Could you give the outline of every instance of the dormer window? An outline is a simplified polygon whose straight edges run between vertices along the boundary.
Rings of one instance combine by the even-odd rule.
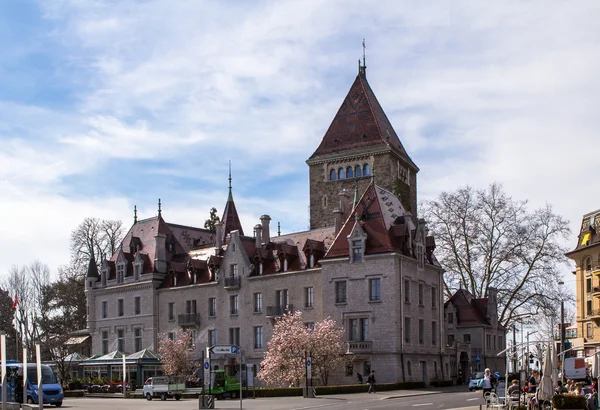
[[[173,243],[168,243],[167,245],[167,249],[169,253],[172,253],[174,249]]]
[[[101,282],[102,286],[106,286],[107,284],[108,269],[106,267],[102,269],[101,274]]]
[[[419,268],[424,268],[424,247],[422,243],[418,243],[415,245],[416,249],[416,253],[417,263]]]
[[[311,253],[309,256],[308,261],[308,266],[309,268],[313,268],[314,266],[314,254]]]
[[[364,251],[363,246],[363,240],[358,239],[360,240],[352,240],[352,262],[362,262],[363,260]]]
[[[262,275],[263,273],[263,264],[264,263],[260,262],[259,261],[258,268],[259,275]]]
[[[133,268],[134,270],[134,280],[139,280],[140,275],[142,270],[142,267],[140,263],[136,263]]]
[[[119,263],[121,264],[117,264],[116,269],[117,283],[122,283],[124,280],[125,273],[126,269],[126,265],[123,263]]]

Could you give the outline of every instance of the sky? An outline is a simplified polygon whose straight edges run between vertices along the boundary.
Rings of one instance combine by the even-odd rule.
[[[419,201],[468,184],[480,188],[499,181],[513,199],[528,200],[531,210],[549,203],[572,224],[573,235],[567,246],[574,249],[582,214],[600,208],[600,193],[594,168],[600,148],[600,103],[599,2],[517,1],[487,2],[475,1],[433,2],[311,0],[283,1],[162,1],[0,0],[0,280],[12,266],[23,266],[39,259],[54,271],[69,261],[69,233],[86,217],[122,220],[127,228],[133,221],[134,204],[141,219],[156,215],[158,198],[162,201],[163,217],[170,222],[202,227],[212,206],[222,213],[227,197],[228,160],[232,162],[234,200],[247,234],[265,213],[281,224],[282,234],[308,228],[308,168],[305,162],[318,145],[355,78],[362,39],[366,39],[367,78],[407,151],[419,167]]]

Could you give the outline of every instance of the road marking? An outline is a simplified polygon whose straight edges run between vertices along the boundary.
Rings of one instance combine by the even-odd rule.
[[[414,404],[411,406],[415,407],[422,406],[433,405],[433,403],[421,403],[419,404]]]
[[[466,400],[469,401],[479,400],[479,398],[471,398],[469,399]]]

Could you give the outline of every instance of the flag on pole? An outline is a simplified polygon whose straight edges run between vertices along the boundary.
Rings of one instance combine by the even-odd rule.
[[[12,305],[12,309],[16,309],[18,304],[18,297],[16,294],[15,297],[14,301]]]

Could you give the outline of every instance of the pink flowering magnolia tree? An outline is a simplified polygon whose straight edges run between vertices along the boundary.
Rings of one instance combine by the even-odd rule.
[[[342,369],[344,365],[342,342],[344,330],[331,319],[327,319],[315,324],[314,330],[308,329],[303,321],[301,312],[294,312],[283,316],[276,321],[272,338],[268,344],[264,359],[261,363],[261,369],[259,376],[264,382],[270,385],[299,386],[304,382],[306,374],[305,365],[305,354],[310,352],[312,363],[312,379],[320,379],[323,385],[327,385],[329,376],[332,372]]]
[[[174,340],[169,339],[168,335],[163,333],[159,334],[159,344],[158,353],[162,356],[163,370],[164,374],[172,376],[183,376],[189,379],[193,378],[197,365],[194,356],[195,345],[192,339],[191,332],[179,329],[175,335]]]

